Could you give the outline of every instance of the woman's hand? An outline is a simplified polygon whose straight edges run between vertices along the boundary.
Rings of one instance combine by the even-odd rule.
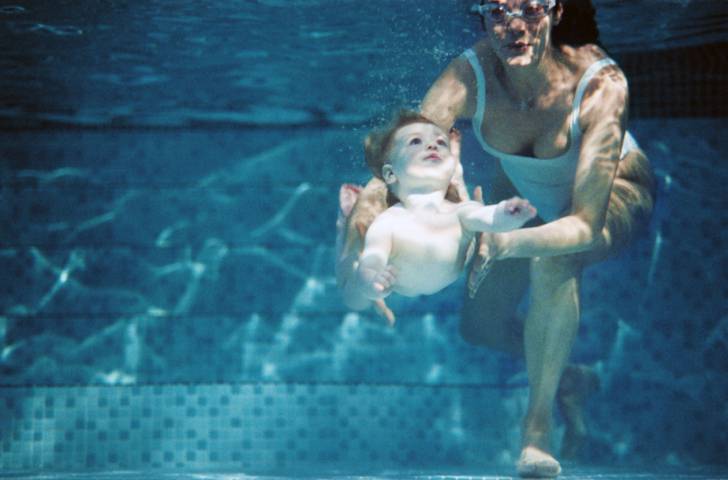
[[[469,199],[469,194],[468,194],[464,179],[464,174],[462,164],[460,160],[461,145],[462,137],[461,132],[453,126],[448,133],[450,144],[450,152],[457,161],[455,173],[453,175],[451,182],[456,188],[460,201],[465,201]]]
[[[487,275],[495,262],[499,257],[499,251],[496,239],[498,234],[481,233],[478,242],[478,251],[476,256],[471,265],[467,283],[468,294],[471,299],[474,298],[480,285]]]
[[[460,131],[455,127],[451,127],[448,133],[449,140],[450,144],[450,150],[453,156],[457,159],[458,163],[460,163],[460,153],[461,149],[462,135]]]
[[[497,239],[498,234],[480,233],[478,240],[478,250],[476,256],[471,265],[467,283],[468,294],[471,299],[474,298],[477,291],[480,285],[487,275],[500,254]],[[474,189],[473,196],[473,200],[483,204],[483,199],[482,188],[479,186]]]

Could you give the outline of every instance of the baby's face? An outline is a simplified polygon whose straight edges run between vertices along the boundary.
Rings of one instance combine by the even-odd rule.
[[[439,187],[449,185],[456,168],[456,161],[450,150],[450,143],[448,135],[440,128],[435,125],[427,123],[414,123],[400,128],[394,135],[388,159],[397,181],[402,185],[408,182],[427,181],[427,183]]]

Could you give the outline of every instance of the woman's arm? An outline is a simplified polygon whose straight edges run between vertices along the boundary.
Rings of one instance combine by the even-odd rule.
[[[462,57],[456,57],[435,81],[426,94],[422,102],[420,110],[423,115],[437,124],[446,131],[452,127],[457,119],[461,118],[472,117],[474,110],[475,85],[473,72],[466,59]]]
[[[426,94],[420,109],[422,114],[437,124],[445,131],[450,131],[451,144],[453,145],[452,153],[459,160],[453,180],[461,199],[465,200],[469,198],[463,175],[463,170],[460,161],[460,135],[457,130],[452,128],[457,119],[462,118],[472,117],[474,111],[475,97],[475,86],[474,75],[468,62],[462,57],[456,57],[436,80]]]
[[[618,67],[610,67],[599,73],[590,84],[581,105],[580,122],[583,134],[580,154],[575,175],[571,211],[569,215],[540,226],[493,235],[490,255],[494,255],[498,258],[521,257],[554,256],[590,250],[603,241],[603,231],[610,194],[618,164],[627,116],[628,92],[626,79]]]

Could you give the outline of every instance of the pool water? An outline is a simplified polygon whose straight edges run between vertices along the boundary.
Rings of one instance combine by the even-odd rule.
[[[361,152],[362,135],[397,105],[414,106],[443,67],[481,34],[473,18],[451,12],[468,10],[464,2],[255,1],[245,2],[56,2],[29,2],[0,6],[0,36],[3,40],[0,115],[0,391],[0,478],[188,479],[309,478],[512,478],[527,395],[523,361],[464,343],[457,330],[463,281],[428,298],[390,300],[399,322],[393,330],[372,312],[351,313],[340,303],[332,270],[338,185],[368,179]],[[602,384],[588,405],[589,437],[577,460],[564,463],[562,478],[727,479],[728,311],[725,187],[728,181],[725,105],[720,91],[728,76],[722,53],[728,35],[720,22],[728,4],[695,1],[626,3],[597,1],[603,41],[633,79],[630,130],[653,162],[658,180],[658,199],[652,222],[622,254],[584,271],[582,321],[572,359],[593,366]],[[461,125],[466,182],[488,186],[490,173],[468,125]],[[645,10],[660,22],[644,24]],[[564,428],[557,416],[556,445]]]

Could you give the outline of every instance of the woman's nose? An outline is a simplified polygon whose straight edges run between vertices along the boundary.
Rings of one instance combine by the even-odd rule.
[[[527,24],[525,20],[520,16],[517,16],[506,19],[506,23],[509,30],[516,32],[524,32],[527,28]]]

